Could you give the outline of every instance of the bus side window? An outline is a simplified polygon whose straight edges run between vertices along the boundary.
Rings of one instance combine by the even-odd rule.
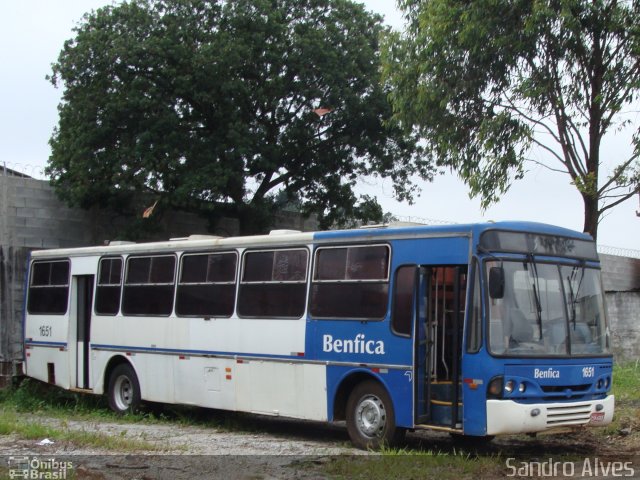
[[[173,294],[175,282],[175,255],[156,255],[141,257],[128,257],[127,262],[127,268],[124,285],[122,307],[123,314],[134,315],[156,315],[167,316],[171,314],[173,307]]]
[[[122,273],[122,258],[116,257],[114,258],[102,258],[100,261],[96,294],[95,308],[96,314],[109,315],[116,315],[120,309]]]
[[[416,283],[416,271],[417,267],[414,265],[406,265],[398,268],[396,272],[394,292],[392,320],[392,331],[398,335],[407,336],[411,336],[411,329],[414,312],[414,295]]]
[[[298,318],[302,317],[305,311],[307,278],[308,250],[299,248],[287,250],[251,251],[245,253],[238,297],[237,311],[239,316],[252,318],[267,317]]]
[[[32,263],[28,297],[27,309],[30,314],[40,314],[63,315],[67,312],[69,292],[69,281],[70,265],[68,260],[59,260],[55,261],[43,261]]]
[[[235,301],[236,270],[238,254],[234,252],[206,254],[188,254],[182,256],[179,282],[177,287],[176,312],[178,316],[225,317],[230,317],[233,313]]]
[[[387,245],[359,245],[346,247],[323,247],[316,250],[314,274],[311,291],[310,314],[316,318],[324,318],[382,320],[387,312],[389,292],[389,270],[390,250]]]

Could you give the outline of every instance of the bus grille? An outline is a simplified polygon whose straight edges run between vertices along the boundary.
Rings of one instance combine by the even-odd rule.
[[[592,384],[585,384],[581,385],[561,386],[540,386],[544,393],[564,393],[568,391],[575,392],[583,392],[589,390]]]
[[[547,408],[547,426],[550,427],[574,425],[581,425],[589,422],[591,413],[591,406],[588,402],[587,404],[574,404],[565,406],[551,407]]]

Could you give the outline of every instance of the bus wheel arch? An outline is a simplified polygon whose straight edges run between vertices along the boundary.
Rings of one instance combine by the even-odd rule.
[[[111,359],[105,371],[105,390],[110,408],[115,412],[119,414],[124,414],[130,412],[135,412],[139,409],[141,402],[141,392],[139,380],[134,368],[128,360],[121,356],[117,356]]]
[[[341,381],[334,397],[333,406],[333,419],[334,421],[346,419],[346,406],[350,395],[354,388],[360,383],[366,381],[379,381],[372,375],[363,371],[358,371],[347,376]]]

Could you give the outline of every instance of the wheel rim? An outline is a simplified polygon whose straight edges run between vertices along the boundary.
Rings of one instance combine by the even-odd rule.
[[[361,399],[356,408],[356,425],[359,431],[364,435],[370,437],[382,437],[386,423],[386,411],[383,402],[376,395],[367,395]]]
[[[129,409],[132,403],[133,399],[133,389],[131,381],[126,375],[120,375],[116,380],[114,386],[114,400],[118,408],[123,411]]]

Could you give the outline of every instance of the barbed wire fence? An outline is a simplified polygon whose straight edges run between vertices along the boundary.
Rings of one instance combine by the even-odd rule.
[[[608,255],[633,258],[640,259],[640,250],[616,247],[604,245],[598,245],[598,253]]]
[[[9,176],[28,177],[40,180],[48,180],[48,177],[45,172],[45,164],[33,164],[13,162],[4,161],[0,161],[0,175]]]

